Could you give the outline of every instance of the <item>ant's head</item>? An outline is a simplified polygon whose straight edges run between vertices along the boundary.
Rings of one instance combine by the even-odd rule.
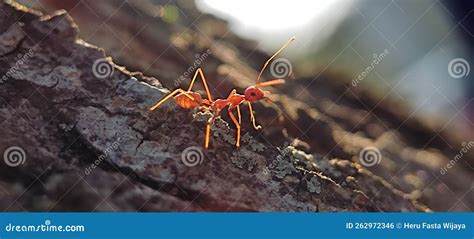
[[[260,100],[265,97],[265,95],[264,91],[256,86],[251,86],[247,88],[244,90],[245,99],[250,102],[254,102]]]
[[[271,92],[262,90],[262,87],[276,85],[285,83],[285,80],[281,79],[274,79],[276,80],[272,80],[260,83],[256,85],[246,88],[244,92],[245,98],[246,100],[250,102],[254,102],[263,99],[268,99],[267,95]]]

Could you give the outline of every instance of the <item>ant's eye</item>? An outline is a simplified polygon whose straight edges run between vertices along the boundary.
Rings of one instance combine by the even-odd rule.
[[[251,96],[256,96],[256,92],[251,92]]]

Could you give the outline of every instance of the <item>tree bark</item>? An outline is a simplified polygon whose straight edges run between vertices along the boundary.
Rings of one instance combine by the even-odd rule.
[[[16,4],[0,3],[0,72],[3,77],[0,89],[1,106],[0,149],[4,152],[13,146],[21,147],[20,164],[12,166],[12,159],[8,156],[0,166],[0,208],[5,211],[325,211],[389,211],[472,210],[473,194],[467,194],[459,200],[459,205],[453,205],[451,193],[461,196],[471,185],[458,183],[464,178],[473,178],[472,171],[460,164],[443,177],[438,169],[450,162],[453,151],[443,139],[456,143],[458,139],[448,132],[430,128],[420,119],[409,119],[399,131],[392,130],[408,117],[408,111],[393,111],[405,106],[393,100],[384,100],[378,106],[376,97],[363,90],[355,89],[344,95],[345,83],[335,83],[332,76],[296,78],[275,92],[275,104],[256,104],[254,111],[264,130],[259,132],[252,129],[248,114],[244,112],[242,148],[234,147],[236,131],[228,117],[219,118],[212,129],[211,147],[207,150],[202,149],[205,124],[210,115],[206,110],[182,110],[171,100],[153,112],[147,110],[176,86],[186,87],[190,77],[184,73],[199,59],[216,97],[224,97],[235,87],[240,90],[252,84],[257,70],[268,56],[254,49],[256,44],[233,35],[223,21],[207,15],[200,17],[196,8],[177,5],[187,17],[171,24],[153,16],[150,7],[135,2],[122,4],[117,1],[87,1],[76,6],[75,1],[44,1],[45,12],[63,8],[71,12],[75,20],[65,11],[57,11],[44,15]],[[359,163],[359,151],[373,144],[381,151],[381,163],[373,167],[365,167]],[[299,86],[306,86],[309,93],[301,92]],[[447,185],[449,192],[439,185]],[[93,26],[100,26],[96,33]],[[366,112],[374,106],[372,113]]]

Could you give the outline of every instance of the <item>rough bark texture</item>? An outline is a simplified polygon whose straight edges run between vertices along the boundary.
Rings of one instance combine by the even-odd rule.
[[[26,161],[17,167],[0,164],[0,209],[7,211],[365,211],[472,211],[474,199],[472,190],[473,172],[467,167],[473,154],[468,155],[445,175],[439,175],[439,169],[449,162],[459,149],[449,147],[446,138],[452,145],[461,145],[459,139],[448,130],[425,126],[425,122],[411,117],[399,102],[380,99],[360,89],[353,89],[346,95],[344,83],[331,80],[340,76],[321,76],[315,81],[311,78],[296,78],[281,89],[274,105],[256,104],[255,111],[264,131],[254,131],[244,114],[242,148],[233,147],[235,130],[226,116],[214,125],[210,150],[204,151],[200,165],[189,167],[182,162],[183,151],[191,146],[201,147],[205,122],[210,116],[207,112],[181,109],[171,100],[153,113],[146,110],[177,85],[185,86],[188,81],[177,81],[198,56],[209,50],[204,69],[216,95],[224,98],[233,87],[243,88],[251,84],[259,67],[268,56],[255,50],[256,43],[240,39],[230,33],[225,23],[210,16],[200,16],[196,9],[188,6],[180,6],[188,17],[179,23],[170,24],[154,17],[147,6],[133,2],[124,4],[117,1],[88,1],[77,5],[72,1],[44,1],[44,10],[64,8],[70,11],[82,31],[80,35],[72,18],[63,10],[46,17],[16,4],[0,3],[0,72],[3,77],[0,89],[0,151],[17,144],[25,151]],[[368,169],[357,163],[360,149],[374,144],[383,154],[382,163]],[[106,28],[100,24],[107,18]],[[104,50],[86,42],[102,46]],[[144,72],[131,72],[126,69]]]

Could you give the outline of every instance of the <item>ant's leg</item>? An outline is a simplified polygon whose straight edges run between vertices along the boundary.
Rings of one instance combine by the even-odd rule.
[[[241,114],[240,107],[238,104],[236,108],[237,108],[238,121],[240,125],[241,123]]]
[[[205,149],[208,149],[209,144],[210,136],[211,125],[208,123],[206,127],[205,140]]]
[[[176,89],[176,90],[172,92],[166,96],[153,106],[148,110],[152,111],[155,110],[157,108],[163,103],[167,100],[172,97],[178,93],[179,93],[179,89]]]
[[[215,118],[215,116],[212,116],[208,121],[206,126],[205,139],[205,149],[208,149],[209,145],[210,137],[211,127],[214,122]]]
[[[206,80],[203,72],[201,68],[198,68],[195,73],[191,82],[189,86],[188,91],[191,91],[193,87],[195,81],[199,73],[203,82],[204,87],[206,91],[208,99],[209,99],[212,103],[213,99],[208,86],[207,84],[207,80]]]
[[[253,111],[253,109],[251,104],[252,103],[247,101],[249,107],[250,115],[250,116],[254,129],[258,130],[262,128],[261,127],[260,125],[256,125],[255,118]]]
[[[240,147],[240,135],[241,131],[240,133],[241,128],[240,124],[235,117],[231,110],[228,110],[229,115],[232,120],[233,121],[235,125],[237,130],[236,147]]]
[[[190,93],[181,89],[177,89],[180,91],[178,92],[184,95],[190,99],[194,101],[195,100],[193,96],[189,94]]]
[[[230,97],[236,94],[237,90],[235,89],[233,89],[229,94],[227,98],[228,99],[232,98]]]
[[[238,121],[240,125],[241,123],[241,114],[240,107],[239,105],[233,106],[235,105],[230,104],[228,109],[231,110],[235,108],[237,108]],[[237,90],[235,89],[233,89],[230,93],[228,97],[226,98],[229,99],[234,95],[236,94]]]
[[[237,108],[238,121],[240,125],[241,123],[241,116],[240,105],[233,106],[235,105],[231,104],[230,103],[228,110],[233,110],[231,109]],[[228,101],[232,96],[236,95],[237,90],[235,89],[233,89],[230,93],[228,97],[227,96]]]
[[[175,90],[166,96],[153,106],[148,110],[152,111],[155,110],[157,108],[166,101],[170,98],[179,93],[183,93],[184,94],[189,98],[192,100],[194,100],[194,99],[191,95],[187,94],[184,90],[181,89],[177,89]]]

